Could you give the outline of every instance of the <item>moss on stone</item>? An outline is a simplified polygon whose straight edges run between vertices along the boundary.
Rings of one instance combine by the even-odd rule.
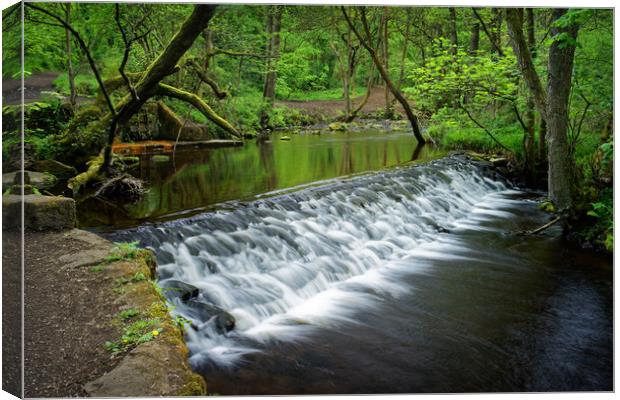
[[[182,331],[170,315],[165,299],[154,281],[156,264],[154,255],[150,250],[139,249],[133,259],[116,261],[105,267],[114,279],[119,279],[124,290],[116,301],[138,311],[140,319],[157,320],[160,333],[150,341],[137,346],[131,353],[137,352],[141,354],[148,350],[149,356],[143,369],[135,373],[155,377],[162,373],[162,366],[166,368],[166,374],[178,377],[167,384],[169,392],[163,393],[142,393],[142,395],[189,396],[198,396],[206,394],[206,384],[203,377],[191,371],[187,361],[189,351],[184,341]],[[111,373],[92,382],[87,385],[97,395],[105,395],[106,391],[101,388],[108,387],[109,381],[115,375]],[[132,278],[140,274],[149,278],[137,280]]]

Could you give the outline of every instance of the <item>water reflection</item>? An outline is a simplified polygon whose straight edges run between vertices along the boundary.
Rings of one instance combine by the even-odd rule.
[[[350,133],[346,132],[324,135],[293,135],[290,141],[279,140],[282,135],[274,135],[271,140],[259,143],[252,141],[241,147],[185,151],[179,151],[167,160],[149,155],[140,155],[140,168],[135,174],[150,183],[150,191],[142,201],[133,205],[119,205],[92,199],[78,206],[78,217],[81,226],[106,228],[125,227],[149,221],[171,219],[183,214],[199,212],[213,205],[232,200],[252,198],[257,195],[322,180],[364,172],[388,168],[412,161],[426,161],[444,155],[441,151],[425,146],[419,146],[410,133],[388,133],[376,131]]]

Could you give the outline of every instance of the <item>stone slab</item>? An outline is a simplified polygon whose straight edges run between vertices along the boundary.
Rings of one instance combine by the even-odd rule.
[[[30,179],[30,184],[40,190],[43,190],[51,188],[56,184],[57,178],[53,175],[47,173],[31,171],[23,171],[27,172]],[[2,191],[4,192],[14,184],[14,180],[19,171],[13,171],[15,172],[4,173],[2,176]]]
[[[57,196],[23,195],[24,211],[24,223],[26,228],[40,231],[45,230],[61,230],[74,228],[76,223],[76,210],[74,200],[69,198]],[[16,195],[3,195],[2,207],[3,229],[18,229],[21,225],[21,218],[22,196]]]

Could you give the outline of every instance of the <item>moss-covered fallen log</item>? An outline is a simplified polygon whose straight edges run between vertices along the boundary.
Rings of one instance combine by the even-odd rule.
[[[241,133],[227,121],[216,113],[205,101],[195,94],[190,92],[185,91],[166,84],[160,83],[158,86],[156,94],[158,95],[175,98],[191,104],[202,113],[205,117],[230,134],[238,138],[242,137]]]

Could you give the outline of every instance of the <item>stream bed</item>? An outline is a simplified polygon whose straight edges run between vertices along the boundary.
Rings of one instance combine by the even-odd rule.
[[[221,200],[242,199],[188,216],[184,214],[106,233],[114,241],[138,241],[157,252],[159,282],[174,307],[173,313],[193,322],[186,335],[192,367],[205,376],[210,392],[223,395],[377,393],[553,391],[608,391],[613,389],[613,316],[612,259],[574,247],[562,240],[559,226],[534,236],[519,234],[548,222],[550,216],[537,208],[543,194],[515,188],[489,167],[463,156],[450,156],[418,164],[383,169],[409,160],[415,149],[409,136],[406,147],[396,139],[358,142],[362,149],[343,157],[344,147],[355,148],[355,140],[348,139],[335,146],[318,141],[316,155],[305,142],[297,156],[272,154],[273,178],[262,168],[222,171],[227,183],[233,176],[264,179],[260,190],[243,188],[237,180]],[[278,167],[280,158],[304,175],[314,165],[322,171],[299,178]],[[330,147],[339,154],[334,162],[318,163],[316,157],[328,157]],[[378,162],[382,145],[390,162]],[[285,191],[278,190],[315,181],[321,182]],[[341,179],[337,176],[377,170]],[[346,169],[346,162],[363,167]],[[318,166],[335,165],[343,170]],[[216,179],[205,173],[203,179]]]

